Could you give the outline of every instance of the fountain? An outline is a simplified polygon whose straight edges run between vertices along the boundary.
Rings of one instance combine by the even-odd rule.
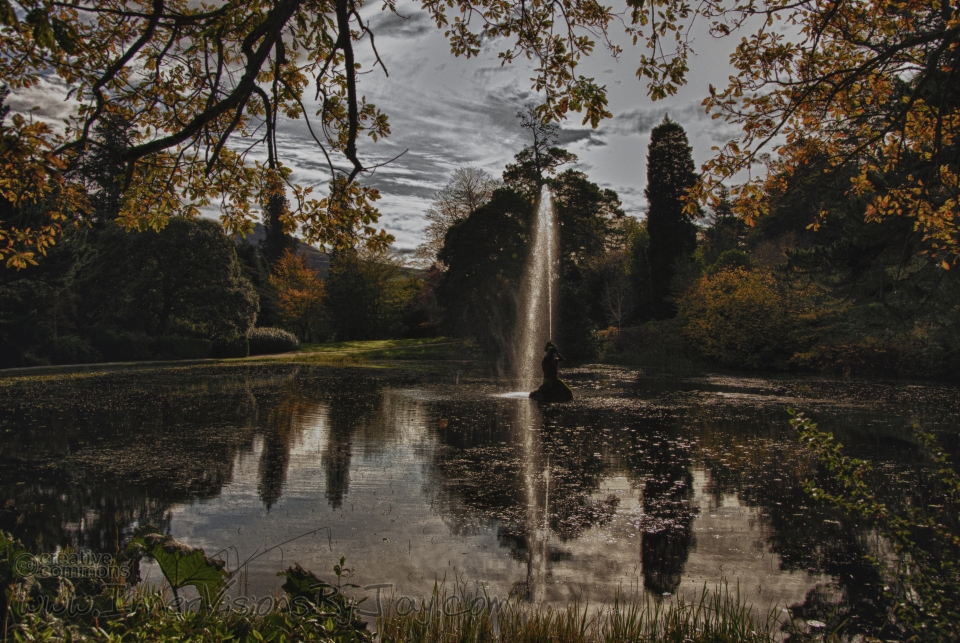
[[[559,238],[552,195],[547,185],[543,185],[532,229],[530,249],[527,258],[519,294],[518,319],[514,341],[514,353],[512,362],[513,378],[523,390],[530,390],[541,381],[538,365],[541,360],[541,347],[552,338],[557,300],[556,293],[559,268]],[[555,363],[559,354],[554,347],[544,360],[542,386],[530,396],[541,401],[567,401],[572,399],[572,392],[562,381],[555,377]],[[553,362],[553,378],[547,375],[549,361]]]

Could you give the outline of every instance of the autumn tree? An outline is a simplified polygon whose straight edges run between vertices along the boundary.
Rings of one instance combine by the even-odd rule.
[[[357,42],[370,43],[374,65],[387,67],[375,50],[373,32],[362,16],[360,0],[263,0],[207,6],[180,0],[0,0],[0,77],[17,93],[46,77],[65,81],[77,108],[63,133],[15,114],[2,123],[0,153],[0,250],[8,266],[25,267],[57,240],[65,222],[86,219],[90,208],[80,187],[66,173],[76,156],[92,144],[97,123],[111,113],[125,116],[138,134],[119,160],[125,168],[121,221],[130,228],[162,227],[172,213],[193,215],[218,199],[227,229],[250,231],[256,206],[282,182],[291,201],[290,226],[297,224],[307,241],[346,246],[375,232],[377,192],[356,182],[370,166],[359,159],[356,142],[363,135],[379,138],[389,133],[386,117],[358,93]],[[858,177],[849,190],[871,201],[870,218],[911,217],[943,267],[957,259],[960,181],[957,63],[960,56],[960,9],[950,0],[923,2],[865,1],[711,0],[693,4],[680,0],[629,0],[625,16],[594,0],[557,3],[540,0],[423,0],[421,6],[450,40],[453,55],[477,56],[483,43],[499,43],[502,63],[529,56],[537,69],[532,85],[545,99],[536,114],[543,120],[558,120],[577,110],[595,127],[606,116],[606,88],[579,73],[579,61],[599,44],[618,54],[607,33],[615,19],[646,49],[639,57],[637,75],[646,81],[653,100],[669,96],[685,83],[695,40],[690,30],[706,23],[715,37],[738,37],[729,84],[712,90],[704,105],[713,116],[741,126],[744,132],[709,161],[695,195],[708,202],[722,181],[730,183],[735,211],[749,221],[765,213],[766,182],[783,173],[752,172],[741,186],[729,182],[743,171],[771,163],[788,173],[815,155],[827,155],[833,167],[855,167]],[[311,199],[308,188],[292,185],[275,142],[278,118],[303,118],[329,162],[331,178],[325,199]],[[319,110],[310,118],[303,98],[306,87],[315,88]],[[247,158],[254,149],[264,150],[264,164]],[[227,145],[230,138],[245,139],[243,145]],[[24,215],[30,205],[41,205],[35,214]]]
[[[304,258],[287,249],[276,263],[270,281],[277,293],[280,315],[284,327],[294,332],[301,341],[316,341],[320,339],[325,318],[326,290],[323,283],[313,270],[308,268]]]
[[[755,368],[770,367],[778,360],[784,360],[792,355],[791,312],[787,299],[770,273],[735,268],[702,277],[679,299],[678,305],[685,335],[703,355],[725,366],[739,368]]]
[[[415,258],[428,265],[436,264],[437,255],[443,246],[445,236],[450,227],[490,200],[493,191],[502,183],[486,172],[477,168],[465,167],[457,169],[451,179],[444,188],[437,192],[432,203],[425,216],[428,223],[424,231],[426,241],[416,248]]]
[[[646,252],[649,276],[648,306],[651,317],[662,319],[672,316],[674,309],[670,300],[670,287],[678,260],[696,250],[697,230],[692,217],[685,208],[685,199],[689,190],[696,185],[697,179],[690,146],[683,127],[665,117],[662,123],[652,130],[647,160],[647,184],[644,192],[648,201],[647,224],[649,243]]]
[[[0,0],[0,77],[17,94],[43,78],[57,78],[65,83],[76,106],[63,132],[15,115],[0,133],[0,193],[14,212],[44,201],[43,213],[27,226],[19,215],[5,216],[0,225],[0,251],[10,267],[25,267],[57,239],[65,222],[85,220],[90,211],[80,186],[67,173],[77,155],[98,144],[93,134],[101,120],[119,114],[131,123],[136,136],[117,159],[124,169],[124,196],[118,219],[129,229],[161,228],[174,215],[196,216],[202,207],[220,201],[223,222],[229,231],[251,231],[258,203],[267,203],[282,190],[292,202],[286,225],[298,228],[307,241],[346,247],[365,237],[375,245],[388,243],[385,233],[375,234],[377,191],[357,181],[375,165],[360,160],[357,141],[365,135],[376,141],[390,133],[387,118],[358,90],[358,45],[368,47],[374,67],[386,69],[359,0],[257,0],[208,4],[177,0]],[[491,0],[422,1],[423,9],[449,39],[454,56],[478,56],[482,42],[499,42],[504,63],[522,55],[539,62],[534,87],[548,98],[543,113],[560,114],[580,110],[595,125],[606,116],[604,89],[577,71],[579,57],[592,51],[598,39],[615,52],[605,33],[614,13],[592,0],[576,0],[562,5]],[[324,198],[313,199],[310,188],[291,183],[276,137],[279,118],[303,119],[328,165],[331,177]],[[308,87],[318,107],[315,111],[304,103]],[[381,7],[392,12],[396,5],[388,0]],[[569,28],[554,36],[557,22]],[[261,151],[263,161],[252,160]]]
[[[694,6],[675,0],[655,0],[648,15],[639,3],[635,12],[641,26],[653,23],[656,5],[664,18],[646,40],[651,53],[641,58],[655,97],[671,92],[685,73],[691,43],[683,26],[703,17],[717,36],[736,35],[743,38],[730,58],[734,71],[727,87],[711,88],[704,105],[713,116],[741,126],[744,134],[723,147],[708,163],[695,195],[706,201],[718,199],[720,184],[756,167],[769,166],[770,172],[751,172],[749,181],[731,188],[735,210],[750,223],[767,212],[767,196],[783,179],[817,159],[827,159],[826,171],[854,174],[846,189],[849,197],[868,199],[867,221],[909,216],[940,265],[947,268],[958,258],[960,175],[960,83],[956,82],[960,55],[960,6],[950,0],[907,2],[868,0],[861,2],[763,0],[759,2],[710,1]],[[676,33],[676,49],[668,53],[661,35]],[[821,219],[831,216],[828,210],[820,211]],[[774,28],[776,24],[790,25],[789,29]]]

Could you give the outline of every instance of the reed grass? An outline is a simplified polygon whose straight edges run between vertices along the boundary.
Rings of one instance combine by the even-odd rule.
[[[381,643],[724,643],[767,643],[780,639],[779,623],[773,609],[764,615],[747,605],[738,591],[723,587],[711,590],[704,587],[697,600],[689,601],[681,596],[671,600],[658,600],[646,594],[618,595],[612,604],[594,608],[576,603],[563,607],[533,606],[515,598],[499,601],[488,596],[482,590],[470,592],[464,584],[456,584],[450,591],[436,584],[431,599],[415,606],[403,601],[389,601],[375,628]]]

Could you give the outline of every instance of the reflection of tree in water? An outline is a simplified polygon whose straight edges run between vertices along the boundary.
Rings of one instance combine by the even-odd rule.
[[[766,527],[764,541],[757,545],[779,556],[781,570],[830,577],[831,581],[817,583],[807,594],[803,602],[789,607],[793,617],[824,622],[830,632],[837,631],[852,638],[858,635],[883,639],[900,639],[899,633],[887,618],[897,599],[886,589],[893,583],[881,575],[871,560],[890,556],[886,546],[862,520],[815,501],[803,490],[803,481],[813,478],[826,485],[832,476],[819,467],[799,446],[794,435],[789,434],[778,440],[754,436],[701,442],[703,461],[710,474],[709,490],[717,503],[725,495],[736,494],[741,504],[760,508],[759,519]],[[850,456],[875,460],[875,478],[868,483],[892,512],[910,503],[936,502],[937,490],[923,485],[917,471],[923,464],[923,455],[916,445],[898,436],[875,431],[865,434],[850,429],[852,422],[838,436]]]
[[[691,503],[693,492],[693,480],[691,470],[691,442],[682,438],[661,423],[639,422],[641,429],[633,433],[626,448],[626,462],[635,484],[642,487],[641,553],[642,569],[645,589],[656,594],[675,593],[680,584],[685,565],[695,541],[691,527],[698,510]]]
[[[0,485],[6,505],[0,514],[0,527],[12,532],[28,544],[46,549],[68,545],[112,552],[128,537],[135,525],[148,521],[165,528],[170,506],[197,498],[215,497],[231,478],[236,452],[251,447],[257,403],[246,380],[239,382],[225,370],[184,369],[151,371],[119,372],[87,378],[55,378],[52,382],[32,381],[5,384],[0,403]]]
[[[547,562],[555,562],[569,556],[560,545],[579,536],[592,526],[606,523],[615,513],[619,499],[615,496],[599,499],[593,498],[604,476],[624,468],[637,487],[643,487],[642,566],[646,589],[659,594],[676,591],[694,539],[691,526],[697,510],[692,506],[691,441],[680,438],[660,419],[623,416],[624,411],[572,406],[543,407],[538,429],[538,454],[535,462],[525,462],[520,440],[513,428],[508,406],[490,406],[484,412],[440,405],[439,414],[451,418],[449,429],[441,432],[441,446],[435,451],[435,466],[441,491],[440,512],[455,531],[478,522],[477,515],[498,521],[498,540],[519,560],[532,560],[535,534],[525,517],[524,464],[549,471],[549,529],[558,539],[542,553]],[[543,475],[538,482],[539,494],[547,495]],[[613,429],[625,424],[636,428],[632,431]]]
[[[577,538],[590,527],[607,522],[615,512],[619,499],[615,495],[598,500],[591,497],[599,488],[604,469],[592,432],[577,429],[575,420],[568,426],[563,418],[574,417],[574,413],[555,415],[550,409],[540,410],[528,400],[512,400],[466,406],[448,403],[439,403],[434,410],[449,423],[439,434],[440,443],[434,450],[434,460],[427,486],[435,490],[434,506],[455,535],[471,533],[481,526],[497,524],[497,540],[515,559],[528,563],[527,579],[517,584],[515,591],[532,600],[540,600],[550,563],[570,557],[561,544]]]
[[[505,542],[523,541],[526,496],[524,476],[523,427],[516,426],[512,407],[519,402],[511,401],[467,408],[448,403],[439,403],[435,408],[438,415],[448,420],[449,427],[439,433],[440,444],[434,451],[434,466],[430,472],[437,476],[427,485],[437,489],[436,503],[441,515],[454,533],[471,533],[476,524],[499,521]],[[535,427],[537,451],[533,465],[539,472],[545,470],[549,461],[550,483],[550,527],[563,540],[575,538],[597,521],[609,518],[614,500],[593,501],[590,496],[598,489],[604,470],[593,437],[587,431],[570,431],[546,426],[538,411]],[[544,493],[543,482],[538,482],[540,493]]]
[[[287,477],[291,451],[310,422],[321,421],[325,429],[322,451],[320,455],[325,477],[325,495],[332,509],[339,509],[349,491],[353,442],[359,433],[370,429],[372,424],[383,424],[377,422],[383,405],[382,384],[367,377],[338,374],[335,383],[307,376],[293,378],[283,384],[276,394],[277,399],[262,416],[264,440],[258,471],[258,491],[267,511],[281,498]]]
[[[302,381],[293,378],[282,385],[277,403],[271,407],[262,420],[263,446],[258,467],[258,493],[268,512],[281,498],[286,481],[291,449],[304,428],[304,420],[318,412],[319,405],[304,387]]]
[[[375,415],[379,405],[382,386],[365,379],[361,381],[344,381],[334,389],[326,391],[323,398],[328,408],[328,435],[323,454],[323,460],[326,480],[325,495],[331,508],[339,509],[349,491],[350,483],[350,469],[354,436],[361,430],[366,420]]]
[[[329,429],[323,452],[329,504],[339,508],[348,490],[351,444],[357,432],[390,424],[377,421],[383,385],[362,376],[318,375],[284,366],[246,367],[229,368],[154,369],[44,382],[5,383],[0,403],[0,528],[14,533],[26,543],[47,549],[67,545],[112,552],[129,537],[136,525],[150,522],[166,530],[172,505],[218,496],[232,477],[238,452],[252,450],[256,435],[262,435],[263,447],[258,467],[258,493],[268,511],[281,499],[287,479],[291,451],[309,423],[320,417]]]

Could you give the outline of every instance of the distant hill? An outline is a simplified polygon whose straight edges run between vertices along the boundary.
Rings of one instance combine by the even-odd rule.
[[[322,279],[326,279],[329,272],[330,259],[329,255],[297,239],[296,254],[303,257],[307,266],[311,269]],[[262,224],[256,223],[253,233],[245,236],[237,235],[234,238],[239,241],[241,240],[256,245],[265,238],[265,231]]]

